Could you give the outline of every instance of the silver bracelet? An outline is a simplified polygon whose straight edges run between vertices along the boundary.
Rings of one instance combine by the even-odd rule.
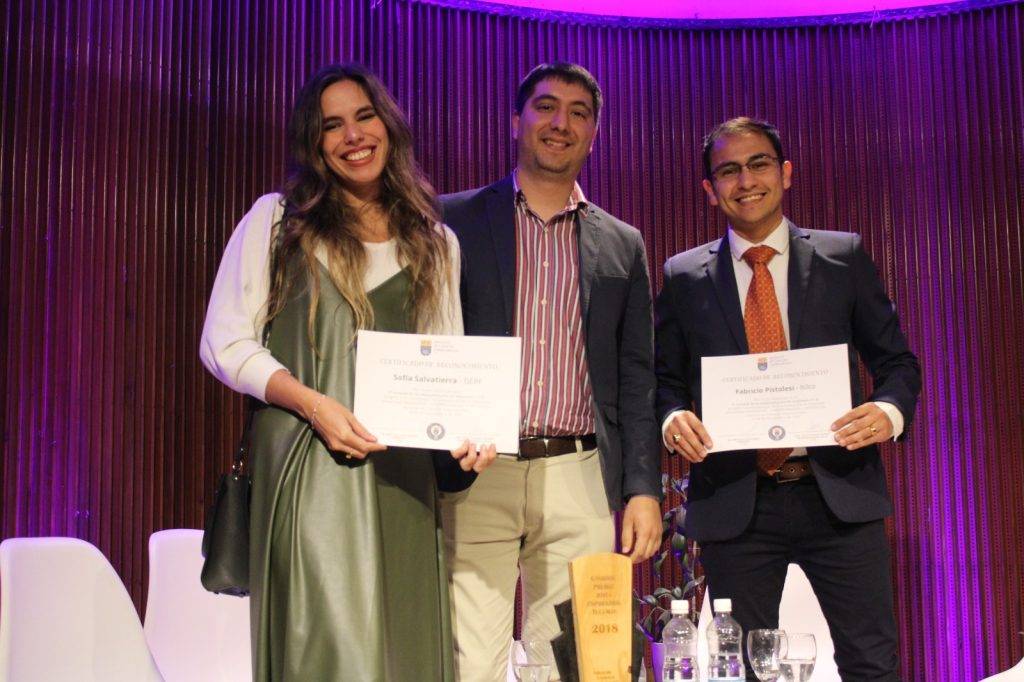
[[[315,427],[316,418],[317,412],[326,395],[321,393],[319,398],[313,408],[310,419],[310,424]]]

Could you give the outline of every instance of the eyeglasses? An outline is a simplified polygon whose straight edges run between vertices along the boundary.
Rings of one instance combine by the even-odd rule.
[[[745,164],[741,164],[733,162],[723,164],[717,168],[712,173],[712,178],[720,182],[725,181],[729,181],[737,179],[744,168],[754,175],[761,175],[766,173],[773,169],[779,162],[778,158],[766,154],[762,154],[749,159]]]

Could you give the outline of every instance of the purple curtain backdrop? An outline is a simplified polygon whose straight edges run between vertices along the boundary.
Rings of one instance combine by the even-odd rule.
[[[139,606],[145,594],[147,537],[154,529],[200,526],[217,476],[226,468],[240,427],[241,401],[203,372],[196,356],[199,332],[220,253],[234,224],[256,197],[276,187],[283,162],[283,121],[303,78],[326,61],[356,59],[374,68],[408,110],[417,136],[419,158],[440,191],[462,190],[504,176],[513,164],[508,112],[516,81],[536,62],[560,57],[587,64],[602,84],[608,99],[596,148],[581,182],[589,197],[644,231],[656,288],[667,256],[719,236],[723,227],[699,191],[699,141],[717,121],[738,114],[762,115],[780,125],[795,171],[787,212],[800,226],[859,231],[878,265],[926,372],[922,405],[905,444],[885,448],[897,511],[890,523],[904,676],[912,680],[977,680],[1022,658],[1024,570],[1024,409],[1022,401],[1024,330],[1024,173],[1024,7],[1013,3],[935,16],[871,23],[735,29],[577,25],[408,2],[203,0],[65,3],[52,0],[4,4],[0,158],[0,413],[2,417],[2,536],[71,535],[92,541],[110,558]],[[652,577],[647,566],[637,571],[638,589],[650,590]]]

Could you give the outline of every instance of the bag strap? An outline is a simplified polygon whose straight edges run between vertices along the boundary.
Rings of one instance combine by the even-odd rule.
[[[242,432],[232,465],[232,474],[237,476],[245,473],[246,460],[250,445],[250,439],[254,415],[263,405],[260,401],[249,395],[245,395],[245,411],[244,424]],[[266,348],[270,335],[271,322],[265,322],[260,341]]]
[[[246,460],[250,445],[250,438],[254,416],[259,406],[257,399],[250,396],[246,396],[245,401],[245,421],[242,432],[232,465],[232,473],[237,476],[245,473]]]

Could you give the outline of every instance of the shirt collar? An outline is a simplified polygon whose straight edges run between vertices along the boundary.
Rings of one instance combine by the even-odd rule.
[[[760,245],[765,245],[773,248],[777,253],[782,254],[786,253],[789,247],[789,220],[784,217],[777,227],[770,233],[766,239],[759,244],[755,244],[745,239],[739,235],[730,227],[727,234],[732,257],[737,261],[742,260],[743,254],[750,248]]]
[[[558,216],[579,210],[581,217],[585,217],[589,204],[579,184],[574,182],[573,188],[567,200],[565,207],[560,211]],[[522,191],[518,182],[518,168],[512,173],[514,196],[517,204],[522,203],[529,209],[529,205],[526,199],[525,195]]]

